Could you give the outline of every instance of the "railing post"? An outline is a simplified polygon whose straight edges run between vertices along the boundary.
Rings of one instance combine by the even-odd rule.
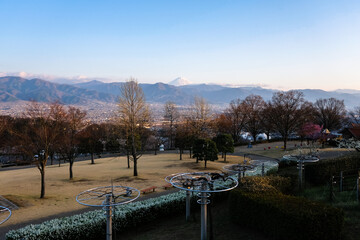
[[[343,171],[341,171],[340,174],[339,187],[339,191],[342,192],[343,190]]]

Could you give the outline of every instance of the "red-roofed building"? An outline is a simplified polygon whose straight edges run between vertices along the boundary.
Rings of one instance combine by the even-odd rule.
[[[344,138],[353,138],[360,139],[360,124],[358,124],[352,123],[350,127],[346,128],[341,132]]]

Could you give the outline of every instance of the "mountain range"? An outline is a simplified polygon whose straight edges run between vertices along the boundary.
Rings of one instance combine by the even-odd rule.
[[[33,100],[41,102],[51,102],[57,100],[65,104],[77,104],[84,105],[95,102],[110,103],[116,103],[120,90],[121,82],[106,83],[96,80],[82,83],[72,84],[60,84],[36,78],[34,79],[27,79],[19,77],[9,76],[4,77],[0,77],[0,102],[28,101]],[[240,87],[234,88],[213,84],[187,84],[183,79],[179,79],[173,83],[179,86],[162,83],[146,84],[140,83],[146,97],[147,102],[152,103],[164,103],[167,101],[172,101],[179,105],[186,105],[190,104],[195,96],[199,96],[203,97],[211,104],[226,106],[232,100],[238,98],[243,99],[249,95],[254,94],[262,96],[265,100],[269,100],[277,90],[258,87]],[[327,91],[316,89],[297,89],[304,93],[305,98],[309,101],[313,102],[320,98],[328,98],[333,97],[345,101],[345,105],[349,109],[360,105],[360,91],[355,90],[343,89],[336,91]]]

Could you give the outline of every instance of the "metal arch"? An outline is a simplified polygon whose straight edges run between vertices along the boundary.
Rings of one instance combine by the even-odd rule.
[[[297,162],[301,161],[305,163],[311,163],[318,162],[320,160],[319,157],[311,155],[284,155],[283,158],[284,160],[291,161],[297,161]]]
[[[184,173],[173,173],[175,174],[171,174],[165,177],[165,181],[168,183],[170,183],[171,178],[173,178],[175,176],[183,174]]]
[[[122,186],[106,186],[102,187],[98,187],[86,190],[80,193],[76,196],[76,201],[81,204],[86,206],[99,207],[106,207],[115,206],[128,203],[133,201],[137,199],[140,195],[140,191],[132,187]],[[111,195],[112,201],[110,204],[106,204],[106,197]],[[95,200],[99,201],[99,204],[95,204],[87,203],[85,202]]]
[[[254,165],[258,166],[264,163],[267,166],[273,167],[278,166],[278,162],[274,160],[251,160],[250,163]]]
[[[245,172],[245,171],[248,172],[256,171],[256,169],[255,169],[257,166],[253,164],[234,164],[230,165],[227,165],[223,166],[223,169],[228,172],[234,173]]]
[[[199,192],[209,193],[214,192],[223,192],[231,190],[238,186],[238,182],[237,180],[227,176],[223,176],[223,174],[207,172],[195,172],[193,173],[185,173],[176,175],[170,179],[170,183],[175,187],[186,191]],[[214,180],[213,176],[222,178],[223,182],[216,178]],[[224,183],[228,181],[231,186],[226,186]],[[204,189],[204,182],[208,183]],[[209,187],[212,186],[212,189]]]
[[[4,220],[0,220],[0,225],[8,220],[12,214],[12,212],[9,208],[2,206],[0,206],[0,213],[5,212],[5,215],[7,211],[9,215],[7,217],[6,216]]]

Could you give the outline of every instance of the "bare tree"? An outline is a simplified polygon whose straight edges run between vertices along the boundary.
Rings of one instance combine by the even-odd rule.
[[[230,119],[223,113],[219,114],[218,113],[214,119],[213,118],[213,123],[215,130],[217,134],[230,134],[231,136],[232,130],[232,123]]]
[[[61,143],[59,146],[59,151],[62,156],[69,162],[69,176],[70,180],[73,179],[73,165],[75,160],[78,155],[78,148],[80,143],[79,134],[81,130],[85,127],[84,119],[86,115],[86,112],[74,107],[69,106],[63,119],[62,120],[63,125],[61,139]]]
[[[103,138],[103,130],[102,125],[95,124],[91,124],[84,129],[79,133],[79,139],[80,143],[79,148],[80,146],[80,151],[84,153],[90,153],[91,157],[91,164],[95,164],[94,159],[94,155],[95,153],[99,153],[102,151],[103,147],[102,143],[100,141],[101,138]]]
[[[239,142],[240,138],[241,131],[243,130],[245,123],[246,118],[246,114],[247,114],[241,100],[239,99],[235,99],[230,102],[229,106],[225,111],[225,115],[231,122],[231,134],[233,138],[235,143]]]
[[[7,142],[11,141],[11,136],[10,138],[9,132],[11,128],[12,120],[13,120],[11,117],[7,116],[0,116],[0,154],[2,154],[2,148],[6,146],[8,146],[12,145]]]
[[[170,142],[169,146],[171,150],[172,149],[174,148],[174,144],[176,129],[176,124],[180,116],[175,104],[175,103],[169,101],[165,103],[164,110],[164,121],[166,121],[166,128],[168,137],[169,137]]]
[[[255,143],[256,142],[256,138],[258,134],[260,134],[263,130],[262,119],[263,115],[262,114],[264,109],[265,103],[265,102],[261,96],[257,95],[248,95],[243,102],[244,108],[247,112],[245,120],[245,129],[251,134],[254,139]]]
[[[329,98],[327,99],[319,99],[314,103],[315,113],[314,115],[316,123],[323,126],[324,129],[329,129],[330,131],[340,129],[346,117],[346,112],[344,102],[344,100],[339,100],[335,98]]]
[[[267,141],[271,140],[270,139],[270,133],[274,131],[274,125],[272,121],[271,120],[272,116],[271,115],[271,109],[269,109],[267,104],[265,102],[264,110],[263,108],[261,122],[263,130],[267,137]]]
[[[359,107],[355,107],[352,111],[349,112],[350,121],[354,122],[352,123],[360,124],[360,106],[357,106]]]
[[[199,138],[203,138],[210,137],[211,133],[210,122],[211,124],[211,116],[212,112],[210,106],[204,98],[200,97],[194,97],[194,102],[192,106],[189,114],[190,122],[192,123],[193,131],[194,135],[198,137]]]
[[[287,92],[279,91],[274,93],[271,100],[267,104],[266,108],[268,109],[269,113],[268,115],[274,127],[274,129],[282,135],[284,143],[284,150],[287,146],[287,142],[289,135],[296,132],[298,128],[300,128],[303,123],[304,125],[307,114],[311,114],[312,108],[310,103],[305,101],[302,92],[292,90]]]
[[[140,135],[141,129],[145,124],[149,122],[150,116],[149,109],[145,101],[145,97],[142,89],[137,83],[136,79],[132,78],[120,86],[120,94],[118,106],[119,112],[119,122],[125,130],[129,140],[130,140],[130,151],[131,157],[134,163],[134,176],[138,176],[137,167],[137,160],[141,157],[141,153],[138,150],[136,137]]]
[[[45,169],[51,148],[55,145],[59,135],[60,135],[61,123],[57,121],[64,113],[62,106],[58,103],[54,103],[49,106],[35,102],[32,102],[27,108],[25,114],[29,119],[27,125],[23,127],[21,132],[14,133],[18,136],[19,142],[23,152],[32,158],[33,156],[41,175],[41,191],[40,198],[44,198],[45,194]]]

